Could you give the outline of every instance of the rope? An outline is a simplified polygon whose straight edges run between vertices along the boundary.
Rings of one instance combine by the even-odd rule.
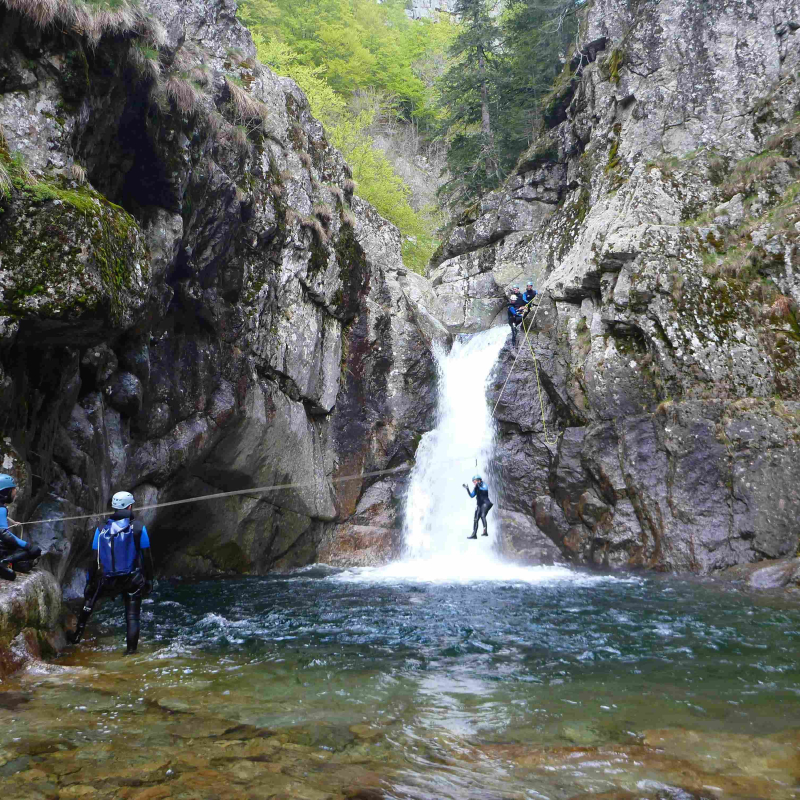
[[[138,511],[149,510],[235,496],[258,494],[288,489],[312,487],[317,485],[317,482],[299,482],[259,487],[216,493],[162,503],[153,504],[136,507]],[[340,483],[374,477],[395,474],[411,470],[414,465],[407,464],[393,468],[330,479],[330,483]],[[12,523],[8,527],[37,525],[51,523],[81,520],[107,516],[109,512],[105,511],[88,514]],[[441,466],[468,460],[472,461],[472,456],[440,462]]]
[[[136,507],[138,511],[144,511],[236,496],[261,494],[289,489],[303,488],[316,486],[318,482],[299,482],[258,487],[211,494],[179,500]],[[530,327],[534,322],[540,306],[543,290],[538,295],[539,299],[529,326],[525,330],[525,338],[534,361],[538,387],[545,443],[551,445],[557,443],[558,437],[554,440],[548,439],[542,390],[538,370],[538,364],[529,337]],[[107,516],[108,510],[95,513],[12,523],[7,528],[83,520]],[[342,483],[350,481],[401,473],[412,470],[413,466],[407,464],[395,468],[330,479],[330,483]],[[519,348],[492,413],[494,417],[508,382],[523,349]],[[440,462],[440,466],[473,459],[470,457]],[[530,302],[525,307],[530,307]]]

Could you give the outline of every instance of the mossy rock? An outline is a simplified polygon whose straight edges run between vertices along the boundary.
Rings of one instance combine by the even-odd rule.
[[[149,275],[149,257],[142,233],[134,219],[123,209],[89,188],[67,188],[51,182],[25,183],[17,182],[6,210],[0,217],[0,274],[3,288],[0,297],[0,314],[37,323],[44,330],[59,331],[81,324],[89,317],[104,327],[123,328],[131,324],[147,298]]]
[[[238,543],[231,541],[222,542],[220,536],[210,536],[188,550],[188,555],[205,558],[212,563],[214,568],[222,572],[244,574],[250,570],[251,562]]]

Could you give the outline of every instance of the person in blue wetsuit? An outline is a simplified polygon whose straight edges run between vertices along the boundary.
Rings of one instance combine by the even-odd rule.
[[[148,533],[146,527],[134,519],[133,509],[134,497],[130,492],[117,492],[112,499],[112,507],[116,511],[95,531],[92,548],[95,559],[92,569],[88,573],[84,596],[84,605],[79,616],[75,631],[67,635],[68,641],[73,644],[80,641],[97,599],[121,595],[125,604],[127,632],[127,645],[126,656],[136,652],[140,631],[140,616],[142,599],[152,590],[153,566]]]
[[[15,500],[17,492],[17,486],[13,477],[6,474],[0,474],[0,577],[11,581],[15,580],[17,572],[24,573],[30,572],[34,568],[36,560],[41,556],[41,549],[19,538],[11,533],[9,529],[9,523],[15,522],[8,518],[7,506]]]
[[[537,295],[537,291],[535,290],[531,281],[529,281],[526,286],[526,291],[523,293],[522,298],[525,305],[529,309],[532,302]]]
[[[512,334],[512,346],[516,348],[517,340],[517,328],[522,323],[524,316],[523,312],[517,307],[518,296],[513,294],[509,297],[509,303],[507,308],[508,322],[511,328]]]
[[[469,496],[477,499],[477,505],[474,517],[473,534],[467,539],[477,539],[478,522],[481,520],[483,524],[483,532],[482,536],[488,536],[487,523],[486,516],[493,506],[488,494],[488,487],[483,481],[480,475],[473,476],[473,488],[472,492],[466,484],[462,484],[467,491]]]

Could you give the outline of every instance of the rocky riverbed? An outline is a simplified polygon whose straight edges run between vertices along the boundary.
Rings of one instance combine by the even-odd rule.
[[[291,576],[159,587],[153,603],[146,603],[141,653],[124,659],[120,603],[102,609],[83,645],[46,664],[35,664],[3,685],[0,745],[0,789],[13,798],[127,798],[134,800],[177,798],[300,798],[307,800],[488,797],[519,800],[533,796],[561,800],[581,797],[648,800],[795,799],[800,771],[797,641],[800,631],[800,605],[793,600],[742,593],[725,584],[658,578],[619,580],[542,566],[513,581],[457,583],[384,579],[370,571],[309,570]]]

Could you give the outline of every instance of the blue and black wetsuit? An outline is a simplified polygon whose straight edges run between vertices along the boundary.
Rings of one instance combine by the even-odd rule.
[[[482,481],[471,491],[467,489],[469,496],[477,499],[476,512],[475,510],[473,529],[473,538],[476,538],[479,519],[483,524],[483,535],[488,537],[487,523],[486,516],[493,506],[489,498],[489,492],[487,484]]]
[[[15,572],[30,572],[34,565],[36,559],[42,555],[40,548],[25,541],[12,534],[8,528],[8,514],[5,506],[0,506],[0,564],[6,565]],[[14,579],[13,573],[9,575],[3,573],[3,577],[12,580]]]
[[[514,303],[509,303],[507,310],[508,316],[508,322],[512,331],[512,345],[516,347],[517,333],[517,327],[523,322],[523,313],[516,307]]]
[[[526,290],[523,294],[523,300],[526,306],[530,304],[536,297],[538,293],[534,288],[530,293]]]
[[[130,510],[118,511],[108,518],[107,524],[112,521],[117,522],[130,519],[132,523],[137,555],[132,571],[126,574],[110,576],[104,575],[97,556],[102,526],[95,530],[92,548],[95,558],[93,565],[87,575],[87,581],[84,593],[84,606],[79,616],[78,623],[74,632],[69,638],[72,643],[80,641],[86,624],[98,599],[103,598],[113,598],[122,595],[125,607],[127,631],[127,653],[136,652],[140,630],[140,617],[142,598],[151,591],[153,576],[153,565],[147,528],[141,523],[132,519],[133,515]]]

